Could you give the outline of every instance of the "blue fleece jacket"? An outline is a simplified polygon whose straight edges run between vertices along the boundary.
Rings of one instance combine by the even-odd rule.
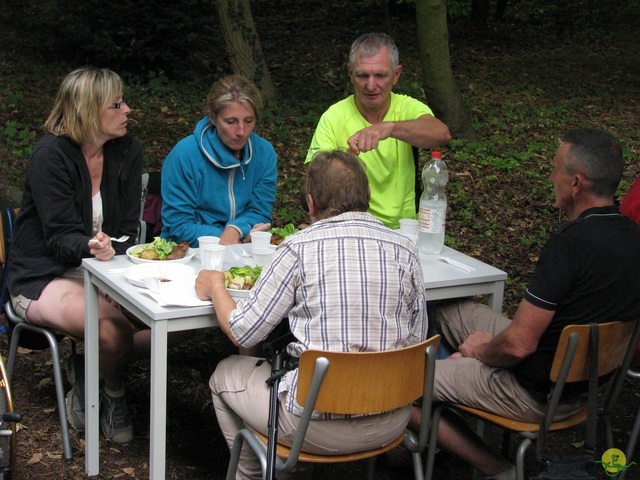
[[[255,224],[270,222],[277,187],[277,157],[271,144],[253,132],[242,151],[242,161],[237,160],[228,148],[223,144],[209,118],[205,117],[198,122],[193,134],[183,139],[174,147],[165,160],[162,171],[162,237],[179,242],[186,241],[193,247],[198,247],[198,236],[210,235],[219,236],[227,226],[233,226],[244,238]]]

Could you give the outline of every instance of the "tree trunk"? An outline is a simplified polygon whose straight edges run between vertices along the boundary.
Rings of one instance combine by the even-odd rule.
[[[448,34],[446,15],[446,0],[416,0],[417,26],[420,56],[423,73],[423,84],[427,101],[436,116],[448,126],[453,138],[465,138],[469,140],[478,140],[477,135],[471,124],[470,118],[464,107],[461,93],[452,73],[449,51]]]
[[[220,20],[222,31],[233,72],[244,76],[254,82],[266,99],[275,98],[275,88],[270,76],[252,16],[249,0],[216,0],[215,2]]]

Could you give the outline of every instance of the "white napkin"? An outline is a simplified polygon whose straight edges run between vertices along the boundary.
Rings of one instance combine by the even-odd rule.
[[[155,300],[161,306],[173,306],[190,307],[211,305],[211,300],[203,301],[198,298],[195,291],[195,275],[193,277],[178,281],[172,282],[158,282],[159,288],[156,292],[146,288],[143,292]]]

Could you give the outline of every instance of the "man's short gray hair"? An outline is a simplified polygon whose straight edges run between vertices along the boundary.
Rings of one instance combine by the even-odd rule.
[[[399,64],[399,57],[398,50],[394,41],[388,34],[374,32],[361,35],[352,44],[349,57],[349,65],[352,70],[354,67],[357,53],[360,49],[360,55],[364,57],[370,57],[378,53],[382,48],[386,48],[390,56],[392,67],[394,71]]]

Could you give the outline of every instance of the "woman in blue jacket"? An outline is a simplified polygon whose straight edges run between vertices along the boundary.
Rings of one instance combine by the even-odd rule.
[[[246,239],[251,231],[269,229],[276,191],[277,179],[277,157],[271,144],[253,132],[261,102],[260,93],[253,83],[239,75],[231,75],[214,82],[207,99],[208,115],[198,122],[193,134],[181,140],[168,155],[162,168],[163,224],[162,237],[179,242],[186,241],[193,247],[198,247],[198,236],[220,236],[220,244],[236,244]]]

